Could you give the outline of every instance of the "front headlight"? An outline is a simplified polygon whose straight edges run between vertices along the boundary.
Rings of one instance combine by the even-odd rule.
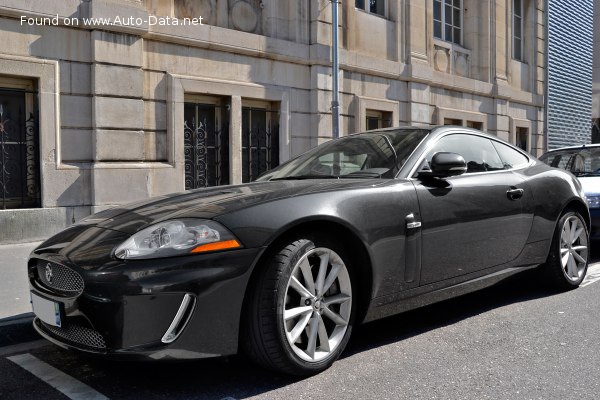
[[[600,208],[600,195],[589,195],[591,196],[586,196],[588,204],[590,209],[595,208]]]
[[[122,259],[147,259],[208,252],[238,248],[242,247],[235,237],[224,227],[216,222],[208,220],[184,219],[161,222],[136,233],[115,249],[115,257]]]

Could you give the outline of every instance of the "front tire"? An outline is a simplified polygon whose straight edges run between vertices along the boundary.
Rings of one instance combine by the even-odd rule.
[[[551,248],[546,266],[549,271],[549,277],[552,285],[557,289],[566,290],[577,288],[584,279],[588,268],[589,250],[589,234],[588,229],[581,215],[575,211],[570,211],[563,214],[559,220],[555,231]]]
[[[356,301],[353,289],[352,271],[342,248],[336,243],[327,240],[301,238],[283,246],[272,256],[254,284],[246,309],[246,341],[244,345],[247,354],[258,363],[270,369],[296,375],[312,375],[327,369],[341,354],[349,340],[355,316]]]

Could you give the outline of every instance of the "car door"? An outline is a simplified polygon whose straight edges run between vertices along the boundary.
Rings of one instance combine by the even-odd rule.
[[[444,179],[418,178],[414,181],[421,212],[422,260],[420,286],[471,273],[509,262],[516,258],[522,250],[528,237],[531,220],[523,211],[523,199],[531,196],[522,177],[507,169],[489,138],[472,134],[450,134],[441,138],[426,155],[426,161],[430,163],[432,155],[441,151],[456,153],[464,156],[468,168],[465,174]]]

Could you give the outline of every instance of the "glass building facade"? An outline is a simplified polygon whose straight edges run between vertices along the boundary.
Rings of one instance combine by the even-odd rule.
[[[592,77],[593,35],[593,0],[548,0],[548,77],[547,130],[548,146],[549,150],[565,146],[582,144],[591,142]]]

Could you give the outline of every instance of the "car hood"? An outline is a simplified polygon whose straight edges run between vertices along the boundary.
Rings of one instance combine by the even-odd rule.
[[[588,195],[596,194],[600,194],[600,178],[599,176],[587,177],[583,176],[578,178],[580,182],[581,183],[585,194]]]
[[[126,233],[134,233],[150,225],[161,221],[178,218],[198,218],[211,219],[224,214],[255,205],[288,197],[331,191],[346,190],[357,188],[382,185],[394,180],[370,179],[313,179],[309,180],[270,181],[195,190],[153,198],[146,200],[109,209],[90,216],[80,221],[77,225],[91,225],[106,229],[114,230]]]

